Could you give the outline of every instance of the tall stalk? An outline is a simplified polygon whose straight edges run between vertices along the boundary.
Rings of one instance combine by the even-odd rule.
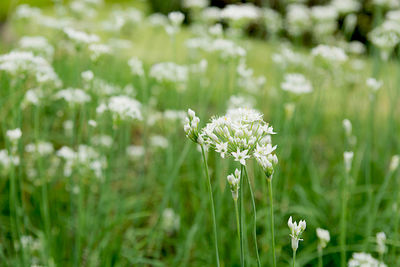
[[[241,167],[241,171],[240,188],[239,186],[240,194],[239,210],[240,216],[240,246],[241,262],[241,266],[245,266],[244,253],[244,233],[243,229],[244,221],[244,211],[243,213],[244,205],[243,196],[244,196],[243,192],[244,184],[243,178],[244,168],[242,164]]]
[[[244,256],[242,252],[243,252],[241,244],[242,244],[241,239],[241,231],[240,224],[239,213],[237,199],[234,199],[235,212],[236,218],[237,232],[238,238],[240,249],[240,257],[241,265],[242,267],[244,266],[243,261]]]
[[[257,261],[257,265],[260,267],[261,265],[260,259],[259,256],[257,240],[256,227],[257,216],[256,212],[256,208],[253,191],[252,188],[248,174],[246,166],[244,166],[245,173],[249,188],[251,196],[253,211],[254,216],[253,229],[253,236],[256,253]]]
[[[274,227],[274,216],[273,199],[272,180],[272,176],[271,178],[267,178],[269,194],[270,208],[270,225],[271,243],[273,259],[273,267],[276,267],[276,259],[275,246]]]
[[[296,250],[293,250],[293,259],[292,266],[295,267],[296,255]]]
[[[219,260],[219,253],[218,244],[217,231],[216,220],[214,203],[212,190],[210,178],[208,168],[208,166],[205,154],[204,148],[201,144],[201,148],[204,166],[207,178],[207,185],[209,193],[209,197],[212,215],[213,225],[214,238],[215,246],[215,251],[216,261],[217,267],[221,266],[220,265]]]
[[[342,204],[341,210],[340,225],[340,251],[341,257],[340,255],[341,263],[341,267],[345,267],[346,265],[346,241],[347,223],[346,219],[347,215],[347,188],[348,172],[346,171],[344,176],[343,176],[341,192]]]

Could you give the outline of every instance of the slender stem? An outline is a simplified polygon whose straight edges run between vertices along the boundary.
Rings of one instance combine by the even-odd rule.
[[[209,197],[211,208],[213,224],[214,239],[215,245],[215,252],[217,267],[220,267],[219,258],[217,232],[216,220],[215,211],[214,205],[213,196],[210,178],[208,170],[208,167],[204,149],[202,145],[201,146],[202,154],[205,172],[206,172],[207,180],[207,184],[209,193]]]
[[[346,238],[347,224],[346,220],[347,214],[347,183],[348,173],[347,170],[343,178],[342,185],[341,195],[342,201],[341,213],[340,224],[340,241],[341,261],[341,267],[345,267],[346,265]]]
[[[237,199],[234,199],[235,210],[236,218],[237,232],[239,244],[240,248],[241,246],[241,235],[240,226],[239,213]],[[242,264],[244,256],[241,248],[240,254],[241,264]],[[242,265],[241,265],[242,267],[244,266]]]
[[[293,263],[292,261],[293,267],[295,267],[296,255],[296,250],[293,250]]]
[[[242,164],[241,167],[240,188],[239,186],[240,194],[239,210],[240,214],[240,238],[241,244],[240,242],[241,260],[241,266],[245,266],[244,251],[244,233],[243,229],[244,221],[244,211],[243,213],[244,205],[243,196],[244,196],[243,192],[244,184],[243,177],[244,169]]]
[[[258,249],[257,239],[256,226],[257,218],[255,201],[253,192],[252,188],[248,174],[246,166],[244,166],[246,177],[250,191],[252,203],[254,217],[253,228],[253,234],[254,242],[256,253],[257,261],[257,265],[260,267],[261,265]]]
[[[323,259],[322,255],[323,257],[323,252],[322,248],[319,247],[318,250],[318,267],[323,267]]]
[[[270,224],[271,238],[271,242],[273,258],[273,267],[276,267],[276,261],[275,246],[274,227],[274,216],[273,199],[272,182],[272,178],[267,178],[269,192],[270,208]]]

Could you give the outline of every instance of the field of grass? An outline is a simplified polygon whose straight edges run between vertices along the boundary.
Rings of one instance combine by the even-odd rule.
[[[400,173],[397,169],[395,155],[400,153],[400,66],[397,59],[383,61],[375,54],[358,56],[349,54],[346,62],[333,62],[311,55],[309,48],[299,47],[282,40],[253,40],[241,34],[216,37],[200,31],[209,29],[206,24],[179,27],[176,34],[168,35],[163,27],[151,24],[144,13],[139,20],[132,15],[126,3],[119,10],[108,4],[96,8],[98,15],[86,17],[66,9],[58,15],[52,8],[45,9],[40,16],[12,17],[3,28],[0,61],[0,172],[1,176],[0,251],[1,266],[216,266],[214,226],[216,230],[220,266],[273,266],[273,247],[275,248],[276,266],[292,266],[293,258],[288,218],[308,223],[297,251],[295,266],[346,266],[355,251],[368,253],[390,266],[397,266],[400,261]],[[200,119],[199,127],[203,127],[215,116],[222,116],[232,107],[258,110],[276,133],[271,137],[279,163],[273,165],[273,179],[269,180],[255,159],[246,160],[246,168],[232,157],[223,158],[211,147],[203,155],[200,146],[185,136],[184,119],[191,108]],[[210,46],[215,39],[223,39],[245,49],[247,55],[228,58],[221,56],[228,50],[208,51],[187,48],[188,39],[206,35]],[[311,82],[312,92],[298,95],[281,89],[287,73],[301,73]],[[247,173],[240,182],[240,229],[238,238],[235,205],[227,178],[237,168]],[[161,62],[174,62],[185,68],[183,81],[174,80],[176,73],[154,74],[154,65]],[[25,48],[19,40],[24,36],[44,36],[54,51],[51,55],[32,41]],[[323,250],[318,249],[317,227],[329,230],[331,239]],[[119,30],[105,30],[104,21],[114,22],[116,17],[127,18]],[[378,232],[385,232],[387,251],[378,254],[376,238]],[[271,202],[268,181],[272,182],[275,243],[271,242]],[[127,61],[135,57],[143,63],[143,74],[136,72],[141,67],[131,68]],[[115,96],[124,96],[133,101],[126,105],[117,101],[116,108],[109,104]],[[384,83],[376,92],[365,82],[372,77]],[[215,223],[211,212],[207,173],[210,177],[215,213]],[[287,48],[293,54],[279,63],[275,58]],[[11,51],[33,51],[32,58],[28,55],[3,56]],[[354,156],[347,170],[343,153],[352,151]],[[58,75],[40,79],[38,73],[49,73],[48,66]],[[75,37],[66,28],[82,31],[83,38]],[[140,0],[133,5],[147,11],[146,5]],[[89,33],[98,35],[99,40],[87,41]],[[342,127],[346,118],[352,123],[352,129]],[[94,44],[107,44],[104,49],[90,47]],[[266,83],[257,82],[260,75],[265,76]],[[79,92],[63,91],[68,88],[79,88]],[[22,135],[9,131],[20,128]]]

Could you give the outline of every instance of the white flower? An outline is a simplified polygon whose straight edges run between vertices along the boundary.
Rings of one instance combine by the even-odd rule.
[[[159,82],[185,83],[187,81],[188,77],[188,70],[186,66],[181,66],[177,64],[170,62],[162,62],[164,63],[159,63],[152,66],[150,72],[150,76],[154,78]]]
[[[379,80],[377,80],[374,78],[371,77],[366,80],[366,85],[374,92],[378,91],[383,85],[383,82]]]
[[[376,234],[377,252],[380,254],[385,254],[387,250],[386,244],[386,234],[384,232],[380,232]]]
[[[355,154],[351,151],[346,151],[345,153],[344,151],[343,157],[344,155],[344,160],[345,168],[346,172],[350,172],[351,168],[354,155]]]
[[[202,141],[202,138],[199,139],[199,131],[198,126],[200,121],[199,117],[196,116],[194,111],[190,109],[188,109],[188,115],[185,119],[184,130],[186,134],[186,136],[194,142],[197,143],[199,143],[199,141]]]
[[[346,134],[349,138],[352,134],[352,124],[350,120],[348,119],[344,119],[342,123]]]
[[[321,249],[325,248],[327,244],[330,240],[330,235],[329,231],[324,229],[318,228],[317,227],[316,232],[317,236],[319,240],[318,248]]]
[[[400,161],[400,155],[396,155],[392,156],[389,168],[390,171],[393,172],[398,168]]]
[[[30,51],[51,61],[53,57],[54,51],[54,49],[52,45],[50,45],[46,38],[42,36],[25,36],[20,39],[18,44],[19,50]]]
[[[94,76],[93,72],[90,70],[88,70],[81,73],[82,80],[83,79],[85,82],[89,82],[93,80]]]
[[[300,221],[297,225],[297,222],[293,222],[292,220],[292,216],[291,215],[288,221],[288,226],[291,232],[290,236],[291,238],[291,242],[292,248],[295,252],[298,248],[298,242],[303,240],[300,237],[306,228],[306,224],[305,220],[300,220]]]
[[[99,106],[97,109],[97,112],[109,110],[113,116],[114,121],[117,122],[121,120],[133,119],[142,120],[141,103],[135,99],[129,97],[124,95],[114,96],[110,98],[107,105],[104,104]]]
[[[295,94],[303,94],[312,92],[312,86],[310,81],[306,79],[304,75],[297,73],[288,73],[290,74],[286,74],[285,73],[284,80],[281,84],[282,91],[283,90],[288,91]]]
[[[131,70],[132,74],[139,76],[143,76],[144,74],[143,64],[142,61],[135,57],[132,57],[128,62],[128,64]]]
[[[161,222],[162,227],[168,234],[172,234],[174,232],[179,230],[180,226],[180,216],[175,213],[173,209],[169,208],[168,208],[164,210],[162,214],[162,224]]]
[[[333,0],[331,3],[332,6],[336,8],[337,11],[341,14],[346,14],[354,12],[357,12],[361,7],[361,5],[359,1],[355,0]]]
[[[93,34],[89,34],[85,32],[76,30],[72,28],[68,27],[64,29],[64,33],[66,34],[68,38],[75,42],[79,44],[89,44],[96,43],[100,41],[100,39],[97,35]]]
[[[231,152],[232,156],[233,156],[235,161],[239,161],[241,165],[246,165],[246,160],[250,158],[250,155],[248,155],[248,151],[247,149],[242,151],[238,150],[240,149],[238,147],[236,152]]]
[[[98,60],[101,56],[112,53],[111,52],[111,48],[108,45],[95,43],[96,44],[90,44],[89,46],[90,56],[93,61],[94,61]]]
[[[287,29],[290,34],[294,36],[299,36],[309,30],[312,24],[311,18],[310,11],[307,6],[300,4],[290,4],[287,8],[286,21],[287,25]]]
[[[72,88],[68,88],[59,91],[55,94],[55,98],[58,99],[63,99],[67,102],[72,105],[77,104],[83,104],[90,101],[91,99],[92,98],[81,89]]]
[[[227,176],[227,180],[230,186],[230,191],[231,189],[232,196],[235,201],[238,199],[238,193],[240,186],[241,172],[237,169],[236,168],[234,174],[231,174]]]
[[[394,48],[400,41],[400,32],[399,23],[391,20],[387,20],[382,24],[374,29],[369,33],[369,38],[374,45],[381,49],[381,57],[385,60],[389,59],[390,54]]]
[[[49,142],[41,141],[37,142],[39,143],[31,143],[27,145],[26,144],[25,150],[26,152],[31,153],[36,153],[42,156],[49,155],[53,153],[54,149],[53,144]]]
[[[145,153],[144,147],[143,146],[139,146],[131,145],[126,148],[126,151],[127,155],[133,159],[141,158]]]
[[[380,262],[374,258],[369,254],[367,253],[361,252],[359,253],[353,253],[352,257],[349,261],[348,263],[348,267],[387,267],[387,265],[382,262]]]
[[[184,0],[183,5],[186,8],[201,9],[207,7],[209,4],[209,0]]]
[[[260,17],[261,13],[260,14],[260,9],[252,4],[242,4],[240,5],[228,5],[224,8],[222,10],[220,14],[221,18],[226,19],[230,21],[243,23],[248,22],[252,20],[255,20]]]
[[[8,151],[4,149],[3,149],[1,150],[0,151],[0,165],[5,169],[7,169],[11,167],[11,165],[17,166],[21,163],[20,162],[19,156],[15,155],[10,155]]]
[[[163,136],[157,135],[155,135],[150,137],[150,144],[154,147],[164,149],[168,148],[169,143],[167,138],[166,138]]]
[[[9,142],[15,143],[20,139],[22,135],[22,130],[21,132],[20,128],[18,128],[11,130],[7,130],[6,134],[7,138],[11,141]]]
[[[319,58],[323,60],[328,63],[341,63],[346,62],[348,58],[344,50],[338,47],[333,46],[321,45],[316,46],[318,47],[313,48],[311,52],[312,56]]]
[[[172,24],[178,26],[180,26],[183,22],[185,17],[184,14],[178,11],[174,11],[176,12],[172,12],[168,14],[168,17]]]

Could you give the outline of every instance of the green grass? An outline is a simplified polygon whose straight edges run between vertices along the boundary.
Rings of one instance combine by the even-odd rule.
[[[65,102],[49,99],[39,108],[29,107],[23,110],[18,108],[25,91],[35,85],[19,80],[14,86],[9,76],[0,73],[0,122],[3,132],[20,126],[24,134],[20,145],[21,166],[13,170],[14,176],[5,171],[0,182],[1,194],[0,240],[2,261],[7,266],[25,266],[35,260],[46,266],[215,266],[213,228],[206,181],[201,155],[194,144],[186,138],[181,123],[162,120],[150,126],[137,122],[124,123],[114,129],[111,117],[98,117],[98,128],[92,129],[87,124],[87,119],[96,117],[95,109],[104,98],[93,87],[92,102],[72,109]],[[250,94],[235,86],[234,92],[252,95],[256,101],[256,106],[264,115],[264,120],[273,125],[277,135],[273,137],[273,143],[278,145],[277,153],[279,163],[273,179],[277,266],[289,266],[292,255],[287,219],[292,215],[296,221],[306,219],[307,227],[296,255],[297,266],[317,266],[318,255],[315,229],[319,227],[330,230],[331,240],[324,252],[324,266],[340,266],[340,249],[341,183],[344,178],[343,151],[353,150],[355,155],[348,188],[349,198],[347,208],[347,259],[355,251],[371,252],[376,258],[374,235],[383,230],[389,238],[389,250],[384,259],[388,266],[395,266],[399,259],[399,171],[388,177],[387,186],[383,187],[391,156],[399,153],[400,144],[398,75],[399,67],[395,61],[380,65],[380,77],[385,83],[378,93],[374,110],[370,113],[370,93],[365,83],[376,63],[369,57],[361,58],[366,67],[361,71],[353,71],[348,63],[336,72],[312,68],[290,67],[287,72],[303,72],[313,83],[314,90],[312,94],[294,98],[279,88],[284,72],[270,59],[281,47],[281,43],[243,39],[238,42],[248,50],[247,63],[256,73],[267,77],[266,86],[258,93]],[[202,56],[192,59],[183,42],[192,35],[187,29],[178,35],[175,48],[163,30],[142,26],[116,36],[133,41],[133,49],[116,52],[93,64],[85,51],[71,54],[60,46],[56,51],[53,66],[66,87],[82,87],[81,72],[91,68],[95,76],[122,87],[132,83],[137,91],[136,98],[145,104],[149,93],[156,101],[147,115],[170,109],[183,110],[194,109],[199,115],[203,127],[212,115],[224,115],[232,90],[231,85],[233,63],[225,63],[207,55],[209,66],[206,74],[191,76],[186,91],[179,93],[171,86],[160,85],[148,77],[145,85],[130,74],[126,59],[136,55],[143,60],[147,72],[154,63],[170,61],[186,64],[198,62]],[[237,241],[236,214],[226,176],[240,166],[230,159],[221,159],[217,153],[209,152],[208,161],[215,205],[221,266],[240,266],[240,247]],[[93,144],[93,135],[112,135],[114,145],[110,148],[94,147],[107,159],[104,180],[99,180],[83,166],[74,169],[71,177],[63,177],[63,163],[51,168],[56,155],[37,160],[23,152],[23,145],[40,140],[49,140],[58,149],[65,145],[76,148],[80,144]],[[247,167],[250,181],[253,186],[257,213],[257,239],[262,266],[272,266],[267,182],[256,162],[250,161]],[[252,207],[248,185],[244,184],[244,247],[247,266],[256,266],[252,222]],[[170,141],[167,149],[149,148],[145,157],[136,161],[129,160],[125,154],[127,144],[145,145],[150,135],[162,135]],[[45,34],[56,47],[63,38],[59,33],[15,22],[9,26],[13,36]],[[21,252],[11,245],[17,240],[11,234],[14,224],[10,222],[10,216],[20,224],[16,235],[29,235],[42,243],[37,250],[32,245]],[[166,208],[172,208],[180,217],[180,229],[169,234],[164,230],[161,215]],[[353,122],[353,132],[358,142],[352,149],[347,142],[341,123],[345,117]],[[73,135],[66,135],[61,126],[68,119],[74,121],[75,129]],[[284,103],[296,102],[296,110],[291,119],[285,115]],[[12,192],[22,212],[13,214],[9,207]],[[377,215],[369,227],[367,222],[378,199]],[[28,179],[27,169],[36,168],[39,174]],[[16,189],[14,193],[9,187],[14,180]],[[111,34],[101,33],[105,42]],[[3,49],[11,49],[15,43],[9,43]],[[307,53],[306,49],[295,47],[296,51]],[[357,75],[355,82],[349,80],[351,75]],[[44,209],[48,202],[48,219]],[[79,188],[79,193],[74,193],[73,188]]]

